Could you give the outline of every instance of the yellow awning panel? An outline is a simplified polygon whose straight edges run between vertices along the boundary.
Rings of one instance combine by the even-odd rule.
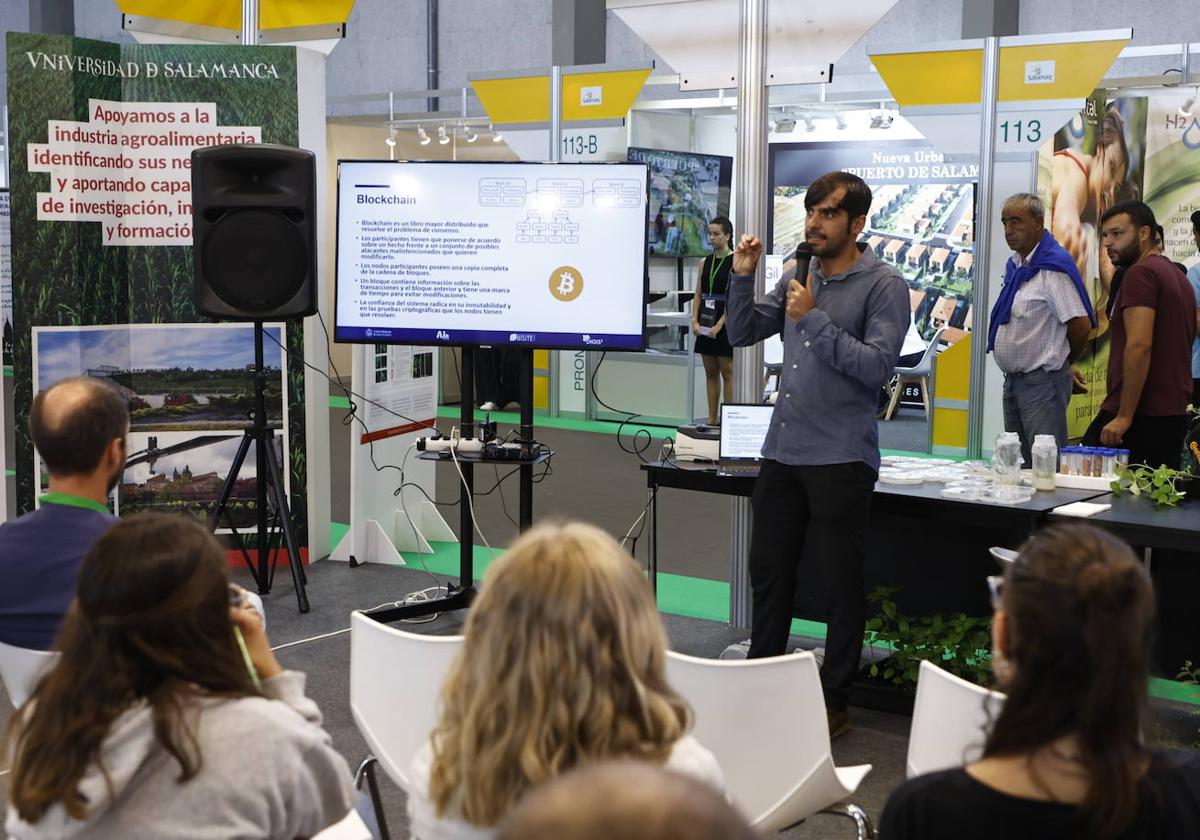
[[[476,80],[470,82],[478,99],[491,120],[496,123],[549,122],[549,103],[550,81],[549,76],[532,76],[519,78]]]
[[[650,68],[604,71],[572,74],[565,72],[562,78],[562,118],[564,122],[583,120],[604,120],[624,118],[641,90],[650,72]],[[477,97],[491,120],[500,124],[523,123],[545,123],[549,121],[550,79],[548,75],[492,79],[474,79],[470,81]]]
[[[1127,43],[1125,39],[1117,40],[1004,47],[1000,51],[1000,66],[998,80],[998,101],[1026,101],[1086,98],[1095,89]]]
[[[900,107],[976,103],[980,101],[982,86],[983,52],[979,49],[871,55],[871,59]]]
[[[241,0],[116,0],[116,5],[123,14],[237,30],[241,30],[242,8]],[[355,0],[260,0],[259,9],[259,29],[274,29],[346,22]]]

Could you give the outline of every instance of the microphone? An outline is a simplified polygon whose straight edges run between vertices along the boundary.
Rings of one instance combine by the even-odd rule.
[[[810,264],[813,254],[813,250],[810,244],[806,241],[802,240],[796,247],[795,256],[796,266],[795,277],[800,284],[805,284],[808,276]]]

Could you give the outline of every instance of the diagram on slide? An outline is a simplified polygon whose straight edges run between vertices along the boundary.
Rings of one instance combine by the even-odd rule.
[[[594,208],[638,209],[643,201],[644,183],[633,179],[598,179],[592,182],[590,191],[586,188],[585,181],[579,178],[538,178],[531,191],[525,179],[490,177],[478,180],[479,205],[486,207],[526,208],[525,217],[516,223],[515,242],[522,244],[579,244],[580,225],[570,217],[570,208],[583,208],[589,191]]]
[[[608,208],[629,208],[636,209],[641,207],[645,190],[645,183],[630,179],[599,179],[593,182],[592,191],[593,206]]]
[[[555,210],[548,220],[539,209],[529,209],[525,218],[517,223],[516,242],[538,244],[578,244],[580,225],[570,219],[569,213],[565,210]]]
[[[522,178],[481,178],[478,183],[479,197],[479,205],[487,207],[521,207],[525,206],[526,190],[526,181]]]

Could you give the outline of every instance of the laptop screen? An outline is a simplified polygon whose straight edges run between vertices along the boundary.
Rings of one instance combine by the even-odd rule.
[[[760,460],[762,447],[768,430],[774,406],[757,404],[723,404],[721,408],[721,421],[719,444],[719,456],[722,461],[737,460]]]

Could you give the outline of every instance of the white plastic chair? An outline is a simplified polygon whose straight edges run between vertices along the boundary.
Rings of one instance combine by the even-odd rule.
[[[929,661],[922,661],[920,665],[905,772],[909,778],[931,772],[962,766],[978,759],[981,755],[987,727],[999,714],[1005,700],[1004,694],[981,687],[947,672]]]
[[[897,407],[906,382],[918,382],[921,386],[926,419],[930,417],[931,395],[934,365],[941,336],[947,327],[942,326],[936,330],[919,361],[911,367],[894,369],[896,380],[888,406],[883,419],[890,421]]]
[[[872,765],[836,768],[832,760],[825,705],[816,660],[810,652],[753,660],[719,660],[696,658],[668,650],[666,664],[669,683],[691,704],[695,714],[694,737],[713,753],[724,772],[728,792],[760,834],[781,831],[853,794]],[[852,817],[859,825],[859,837],[874,837],[874,832],[862,811],[853,805],[830,812]]]
[[[14,708],[23,704],[35,688],[37,680],[57,662],[58,652],[21,648],[0,642],[0,675]]]
[[[410,633],[376,621],[364,613],[355,610],[351,616],[350,700],[352,715],[372,754],[357,768],[356,783],[366,779],[383,836],[387,836],[373,765],[377,762],[396,785],[408,791],[407,770],[414,756],[429,737],[436,722],[438,700],[443,682],[452,662],[462,645],[463,636],[440,636]]]

